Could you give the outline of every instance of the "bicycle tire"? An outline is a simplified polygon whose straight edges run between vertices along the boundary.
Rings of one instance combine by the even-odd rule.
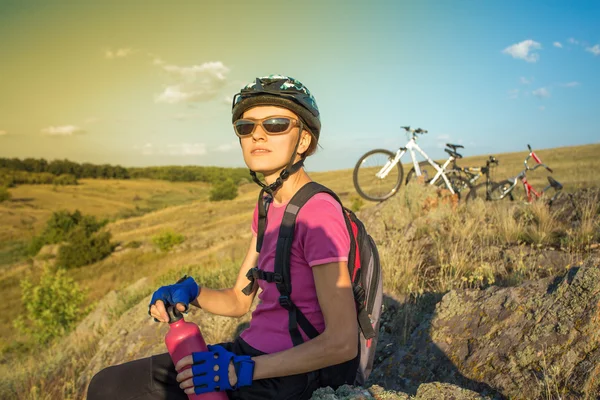
[[[353,173],[353,180],[354,186],[359,195],[364,198],[371,201],[382,201],[391,197],[397,192],[401,185],[403,180],[403,169],[402,165],[399,161],[394,168],[393,167],[385,178],[379,178],[375,175],[383,166],[387,161],[394,158],[395,154],[388,150],[382,149],[376,149],[368,152],[361,156],[355,166]],[[375,164],[381,161],[381,165],[370,165],[371,160]],[[394,176],[394,171],[397,171],[397,176]],[[376,189],[383,188],[380,190]]]
[[[454,192],[458,194],[459,200],[465,197],[464,192],[465,189],[471,189],[471,184],[467,179],[461,176],[454,170],[446,170],[445,174],[449,181]],[[423,184],[430,184],[431,180],[434,178],[438,171],[427,161],[423,161],[418,164],[423,177]],[[406,184],[407,184],[411,181],[417,179],[416,171],[414,167],[407,173]],[[434,184],[440,188],[447,188],[445,180],[440,175]],[[467,194],[468,197],[471,194]]]
[[[504,198],[501,198],[502,195],[508,187],[512,186],[513,182],[509,180],[504,180],[492,186],[490,193],[490,201],[497,201],[502,200],[507,198],[513,202],[514,198],[512,191],[507,194]]]
[[[483,182],[471,187],[471,194],[470,192],[467,198],[467,202],[471,201],[477,198],[481,198],[488,201],[491,200],[487,198],[486,187],[486,182]],[[499,183],[498,182],[490,181],[490,187],[494,188],[493,187],[498,185]]]
[[[434,178],[438,171],[427,161],[423,161],[418,163],[421,174],[423,178],[423,183],[428,184]],[[408,172],[406,177],[405,184],[408,184],[410,181],[417,180],[418,176],[416,175],[416,171],[414,165]]]
[[[475,192],[471,192],[473,187],[469,181],[463,177],[456,175],[450,174],[452,175],[446,175],[449,180],[453,190],[458,196],[459,200],[464,200],[468,201],[473,199],[469,199],[470,195],[475,195]],[[436,185],[441,188],[447,188],[445,181],[441,177]]]

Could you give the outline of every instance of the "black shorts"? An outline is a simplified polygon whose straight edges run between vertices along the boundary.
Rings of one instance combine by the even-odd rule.
[[[106,368],[97,373],[92,379],[88,387],[87,400],[188,400],[187,396],[180,387],[176,379],[177,373],[168,353],[164,353]],[[316,388],[328,386],[335,388],[345,383],[352,384],[358,367],[358,358],[345,363],[325,368],[318,371],[290,376],[257,380],[250,387],[243,387],[235,391],[226,391],[229,399],[248,400],[268,399],[291,400],[310,399]],[[239,355],[245,355],[256,356],[265,354],[255,349],[238,337],[235,341],[220,344],[229,351]]]

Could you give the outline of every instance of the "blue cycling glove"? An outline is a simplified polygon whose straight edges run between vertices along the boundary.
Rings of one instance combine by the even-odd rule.
[[[189,308],[189,303],[195,300],[199,293],[199,287],[192,277],[184,276],[173,285],[163,286],[156,290],[153,295],[149,305],[149,309],[148,313],[150,314],[150,307],[155,304],[157,300],[162,300],[167,308],[169,304],[174,306],[178,303],[182,303],[186,307],[185,312],[187,312]]]
[[[196,352],[192,354],[194,364],[192,366],[194,389],[195,394],[201,394],[209,392],[228,390],[234,390],[244,386],[250,386],[252,382],[254,370],[254,362],[249,355],[237,355],[228,351],[223,347],[219,345],[208,345],[208,352]],[[235,386],[230,385],[228,373],[230,362],[233,362],[237,377],[237,382]],[[215,383],[215,376],[219,379]]]

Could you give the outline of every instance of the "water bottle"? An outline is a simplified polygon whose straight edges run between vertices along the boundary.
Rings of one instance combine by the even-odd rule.
[[[174,364],[184,357],[190,355],[194,352],[203,352],[208,350],[199,328],[195,323],[185,321],[181,312],[173,306],[168,306],[167,311],[169,318],[169,330],[165,338],[165,343],[172,360]],[[201,395],[189,394],[187,399],[194,400],[229,400],[225,392],[210,392]]]

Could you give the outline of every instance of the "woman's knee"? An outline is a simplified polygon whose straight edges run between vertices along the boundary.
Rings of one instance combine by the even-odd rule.
[[[119,366],[111,366],[100,371],[93,376],[88,386],[87,395],[87,400],[100,400],[109,398],[113,400],[118,398],[117,394],[122,393],[121,389],[117,387],[116,383],[120,380],[116,379],[119,375]]]

